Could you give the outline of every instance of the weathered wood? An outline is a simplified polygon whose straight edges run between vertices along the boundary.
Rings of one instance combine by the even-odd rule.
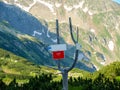
[[[75,54],[75,58],[72,65],[70,66],[72,67],[66,68],[61,68],[60,62],[58,59],[58,70],[61,71],[63,82],[63,89],[61,90],[68,90],[68,72],[74,68],[76,63],[78,59],[78,55],[79,51],[80,50],[76,49]],[[70,33],[72,40],[76,46],[77,42],[78,44],[78,40],[79,34],[78,36],[79,31],[78,33],[78,27],[77,30],[77,34],[76,32],[77,38],[77,39],[76,41],[73,35],[72,25],[71,18],[69,18],[69,21]],[[57,40],[57,44],[60,44],[59,35],[59,29],[58,20],[56,20],[56,26]]]
[[[57,44],[60,44],[60,40],[58,39],[60,39],[59,34],[59,24],[57,19],[56,22],[56,27],[57,39]],[[60,60],[57,61],[58,65],[58,69],[60,70],[61,68],[60,64]]]

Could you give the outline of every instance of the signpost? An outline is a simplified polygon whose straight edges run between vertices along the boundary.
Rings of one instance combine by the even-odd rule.
[[[71,18],[69,18],[70,28],[70,33],[72,40],[76,46],[75,55],[75,57],[72,65],[70,66],[72,67],[67,68],[69,67],[65,68],[64,67],[62,68],[60,63],[61,63],[60,59],[63,59],[65,57],[64,52],[67,48],[66,49],[66,44],[60,44],[60,42],[59,38],[60,40],[59,35],[59,29],[58,20],[56,20],[56,26],[57,40],[57,44],[55,45],[50,45],[48,48],[48,50],[52,51],[52,56],[54,60],[57,60],[58,64],[57,62],[58,66],[58,70],[61,71],[63,82],[62,81],[63,85],[63,89],[61,90],[68,90],[68,72],[73,69],[78,59],[78,56],[79,50],[81,47],[78,43],[78,27],[77,29],[77,33],[76,37],[77,35],[77,39],[76,41],[73,35],[72,27]]]
[[[66,44],[55,44],[57,45],[52,45],[48,46],[48,50],[52,51],[52,56],[54,60],[64,59],[65,55],[64,56],[64,52],[67,48],[66,49]]]

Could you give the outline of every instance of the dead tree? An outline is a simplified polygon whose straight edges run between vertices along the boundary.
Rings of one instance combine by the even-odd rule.
[[[75,57],[72,65],[70,66],[72,67],[66,68],[61,68],[60,60],[58,60],[58,70],[61,71],[63,82],[63,89],[61,90],[68,90],[68,72],[73,69],[78,59],[78,52],[79,52],[78,48],[76,48],[75,53]],[[76,41],[73,35],[72,25],[71,18],[69,18],[69,21],[70,33],[73,43],[76,45],[78,44],[78,27],[77,30],[77,39]],[[59,38],[60,40],[59,35],[59,27],[58,20],[56,20],[56,26],[57,40],[57,44],[60,44],[60,41]]]

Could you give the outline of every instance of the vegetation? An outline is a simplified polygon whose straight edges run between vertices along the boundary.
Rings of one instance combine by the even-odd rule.
[[[80,77],[76,79],[77,78],[71,78],[69,81],[71,88],[70,90],[73,90],[74,87],[74,90],[119,90],[120,88],[120,82],[115,79],[110,80],[110,79],[105,77],[104,74],[100,74],[94,79],[84,79],[80,78]]]
[[[46,49],[46,45],[44,44],[39,40],[29,35],[25,34],[23,34],[16,32],[16,30],[10,27],[7,27],[10,25],[6,22],[4,20],[4,23],[0,23],[0,48],[2,48],[15,54],[22,57],[26,58],[28,60],[37,64],[47,64],[49,61],[49,65],[54,63],[52,62],[53,61],[47,58],[50,58],[50,54]],[[8,25],[6,25],[7,23]],[[43,60],[44,58],[44,62]]]
[[[16,24],[10,24],[10,21],[2,20],[2,16],[0,22],[0,90],[27,90],[25,89],[32,90],[61,90],[62,88],[62,82],[60,72],[51,68],[50,68],[43,66],[36,65],[32,63],[27,61],[28,60],[38,64],[47,65],[45,64],[51,65],[55,65],[50,58],[50,53],[45,49],[46,45],[37,39],[31,36],[27,35],[23,34],[24,33],[22,30],[24,30],[29,29],[28,30],[27,34],[33,34],[33,30],[28,26],[33,26],[36,27],[37,20],[35,24],[31,23],[31,19],[33,21],[36,19],[31,18],[29,22],[25,22],[25,20],[29,19],[31,17],[24,19],[26,18],[20,19],[21,15],[24,16],[27,14],[22,14],[18,13],[18,15],[17,15],[15,10],[12,9],[14,13],[14,16],[12,13],[11,9],[7,8],[10,12],[7,14],[2,11],[5,11],[4,8],[0,11],[5,15],[1,15],[4,17],[8,14],[11,21],[11,22],[16,21],[16,19],[12,19],[17,17],[17,21],[22,21],[23,19],[23,24],[24,26],[28,25],[27,29],[22,28],[21,27],[21,31],[20,31],[16,30],[19,29],[11,27],[18,24],[18,26],[23,27],[22,24],[16,22]],[[73,16],[77,18],[73,19],[74,22],[78,21],[79,22],[75,25],[79,24],[80,34],[80,40],[79,42],[82,46],[82,51],[84,52],[88,51],[91,55],[89,57],[91,61],[90,62],[94,63],[97,67],[101,68],[103,66],[97,59],[99,55],[96,55],[97,52],[99,52],[107,58],[106,62],[110,62],[114,60],[118,60],[120,58],[119,53],[120,38],[119,31],[119,22],[118,24],[120,12],[118,6],[115,8],[113,4],[111,4],[111,0],[107,5],[106,2],[102,2],[105,0],[99,1],[94,1],[94,3],[89,0],[83,4],[82,8],[77,9],[73,8],[74,9],[70,12],[66,12],[63,6],[61,6],[62,8],[55,9],[57,12],[59,19],[61,19],[65,20],[67,14],[68,15]],[[114,63],[105,67],[104,67],[100,70],[93,73],[89,73],[78,69],[73,69],[69,74],[69,90],[119,90],[120,88],[120,62],[114,62]],[[60,26],[61,33],[60,33],[63,38],[61,38],[61,39],[65,44],[67,40],[71,45],[71,41],[69,41],[70,36],[69,35],[69,31],[68,24],[64,23],[61,23]],[[82,2],[78,0],[64,0],[62,5],[68,5],[66,6],[71,7],[75,5],[78,5]],[[66,54],[70,56],[71,57],[67,57],[68,61],[66,59],[64,60],[63,61],[65,65],[66,66],[70,65],[72,61],[71,58],[73,57],[71,53],[72,53],[73,50],[69,50]],[[51,29],[55,26],[55,22],[48,23],[43,20],[42,23],[45,27],[46,29],[51,27]],[[29,6],[29,4],[31,4],[33,0],[28,0],[26,1],[22,0],[17,1],[22,5],[25,6]],[[108,43],[111,39],[114,43],[115,47],[114,52],[109,50]],[[56,36],[55,35],[54,33],[56,29],[52,29],[54,30],[49,30],[53,32],[52,37]],[[84,10],[88,8],[89,9],[85,14]],[[81,66],[82,68],[82,63],[75,66]],[[50,39],[45,38],[45,40],[49,41]],[[53,2],[56,3],[54,0],[49,0]],[[93,15],[89,15],[90,11]],[[73,30],[77,29],[74,26]],[[60,3],[60,1],[58,0],[56,1]],[[104,8],[107,7],[107,10]],[[78,62],[82,62],[82,60]],[[47,0],[44,1],[50,1]],[[85,60],[84,62],[85,65]]]
[[[105,14],[102,13],[94,15],[93,20],[93,22],[97,25],[101,24],[101,23],[103,20],[104,15]]]
[[[96,73],[95,73],[90,76],[90,75],[85,78],[81,77],[77,77],[77,78],[70,77],[68,81],[69,83],[69,90],[119,90],[120,88],[120,83],[119,79],[115,78],[114,77],[110,78],[106,76],[105,77],[106,73],[103,74],[99,72],[102,72],[100,71]],[[60,81],[53,81],[53,75],[49,73],[50,74],[42,74],[39,76],[34,77],[30,78],[28,83],[21,84],[21,85],[16,82],[16,79],[13,79],[7,86],[1,79],[0,81],[0,85],[1,85],[0,89],[3,90],[1,89],[8,90],[27,90],[25,89],[30,90],[49,90],[47,89],[52,90],[61,90],[62,88],[62,80]],[[109,67],[112,68],[113,68],[113,64],[114,65],[114,69],[118,64],[118,62],[115,63],[114,63],[109,66],[104,68],[104,70]],[[120,75],[120,73],[117,72],[116,75]],[[95,75],[96,76],[95,78],[91,78]],[[108,74],[111,72],[107,73]],[[117,65],[115,65],[115,64],[117,64]],[[120,62],[119,64],[120,65]],[[120,71],[120,68],[119,69]]]
[[[6,85],[1,79],[0,82],[0,87],[1,85],[0,90],[27,90],[25,89],[30,90],[60,90],[60,85],[59,87],[60,83],[58,82],[53,82],[52,79],[52,75],[50,74],[42,74],[42,75],[34,77],[35,78],[30,78],[29,81],[29,83],[25,83],[20,85],[16,82],[16,79],[14,79],[8,84],[10,85]]]
[[[25,59],[21,57],[19,57],[15,55],[10,52],[0,49],[0,90],[27,90],[25,89],[30,90],[61,90],[62,88],[62,81],[58,71],[44,66],[37,66],[29,62]],[[77,69],[73,69],[69,74],[69,81],[68,79],[69,85],[69,90],[119,90],[120,88],[120,62],[115,62],[111,64],[102,68],[102,69],[93,73],[86,72],[82,70]]]

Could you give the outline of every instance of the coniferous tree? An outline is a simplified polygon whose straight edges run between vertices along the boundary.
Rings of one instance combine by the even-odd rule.
[[[7,85],[5,85],[5,84],[2,80],[1,78],[0,80],[0,90],[6,90]]]
[[[18,82],[17,84],[16,79],[13,79],[13,82],[12,80],[8,86],[7,90],[17,90],[18,88]]]

